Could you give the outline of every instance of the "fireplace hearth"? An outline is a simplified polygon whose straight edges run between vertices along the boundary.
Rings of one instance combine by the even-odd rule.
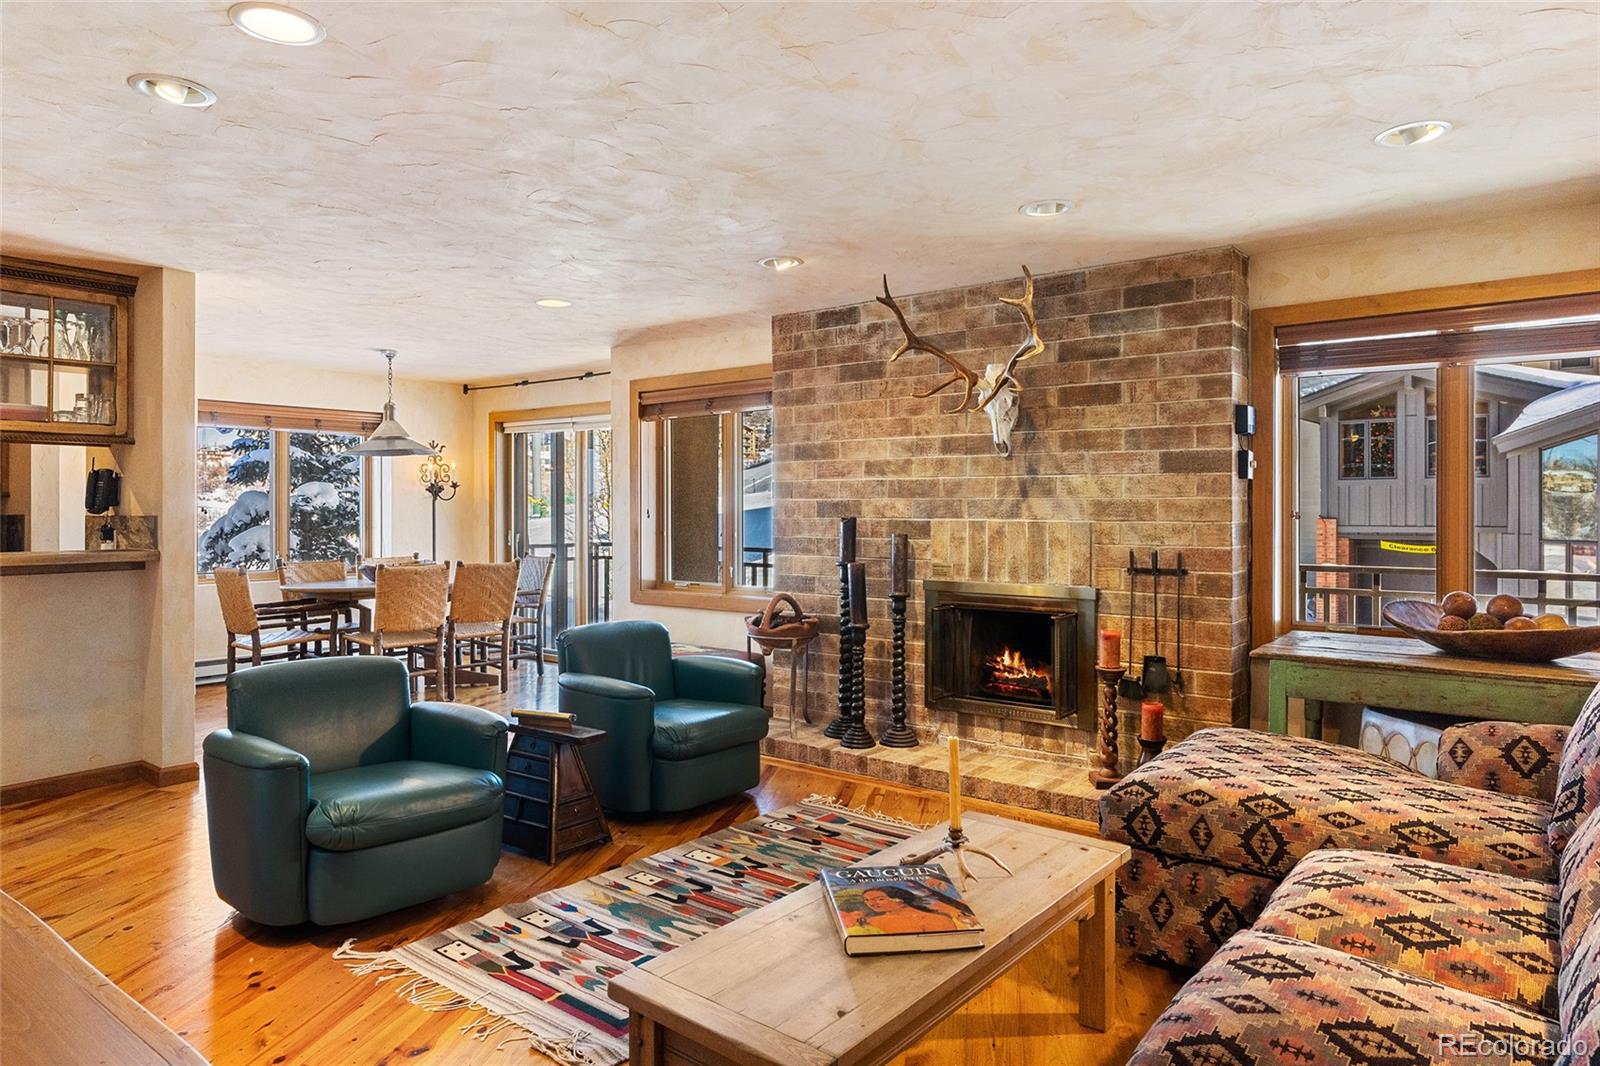
[[[1093,728],[1096,710],[1092,670],[1095,634],[1095,590],[1088,587],[941,581],[924,582],[926,612],[925,701],[928,708]]]

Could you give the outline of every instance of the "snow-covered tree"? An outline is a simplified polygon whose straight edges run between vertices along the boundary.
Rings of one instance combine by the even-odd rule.
[[[222,435],[223,442],[202,449],[212,484],[202,485],[202,515],[216,512],[205,505],[222,506],[232,491],[241,490],[200,535],[197,549],[200,572],[228,566],[262,569],[273,566],[275,553],[272,533],[271,464],[274,448],[272,431],[264,429],[231,429],[210,432]],[[289,496],[286,512],[290,553],[294,559],[356,560],[360,546],[362,461],[347,450],[360,439],[354,435],[314,431],[287,432]],[[227,474],[219,478],[213,475],[225,460]]]
[[[340,559],[356,561],[360,551],[362,459],[347,452],[360,439],[347,434],[320,432],[294,432],[289,435],[289,480],[292,487],[288,508],[289,544],[296,559]]]

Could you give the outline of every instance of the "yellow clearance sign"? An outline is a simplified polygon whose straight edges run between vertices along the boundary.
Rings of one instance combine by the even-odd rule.
[[[1436,546],[1431,544],[1413,544],[1384,540],[1380,540],[1382,550],[1410,554],[1425,554],[1429,555],[1436,554]]]

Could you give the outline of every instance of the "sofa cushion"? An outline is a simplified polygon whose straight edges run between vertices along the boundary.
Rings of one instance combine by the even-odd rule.
[[[1505,794],[1554,801],[1561,754],[1570,729],[1565,726],[1493,722],[1475,722],[1448,727],[1441,737],[1437,765],[1438,780]]]
[[[1368,852],[1331,850],[1315,852],[1303,859],[1274,892],[1253,929],[1322,945],[1480,995],[1515,1004],[1554,1018],[1557,1006],[1557,900],[1554,885],[1483,871],[1470,871],[1427,861]]]
[[[1554,862],[1546,832],[1551,805],[1434,781],[1366,752],[1329,743],[1240,729],[1205,729],[1190,735],[1158,758],[1136,769],[1101,798],[1100,819],[1102,835],[1153,851],[1280,878],[1310,851],[1326,848],[1389,852],[1553,882]]]
[[[1576,952],[1579,938],[1590,928],[1600,923],[1600,818],[1586,819],[1560,855],[1559,901],[1560,936],[1563,958]]]
[[[1276,879],[1231,870],[1206,862],[1194,862],[1134,848],[1129,861],[1119,869],[1117,877],[1117,941],[1142,961],[1170,967],[1198,968],[1231,936],[1255,922],[1277,885]]]
[[[499,811],[503,802],[503,783],[499,776],[489,771],[421,761],[401,761],[313,775],[309,781],[313,808],[306,822],[305,837],[312,846],[335,851],[352,851],[441,832],[481,820]]]
[[[1322,946],[1251,930],[1234,937],[1182,988],[1136,1048],[1128,1065],[1287,1066],[1291,1064],[1416,1064],[1457,1061],[1463,1050],[1443,1043],[1460,1033],[1478,1049],[1489,1043],[1516,1045],[1518,1054],[1460,1059],[1477,1063],[1553,1063],[1558,1030],[1550,1019]]]
[[[1600,684],[1591,693],[1575,721],[1562,751],[1553,811],[1548,832],[1554,850],[1560,851],[1575,834],[1579,826],[1600,804]]]
[[[757,706],[687,699],[656,700],[654,707],[655,725],[652,740],[652,751],[656,758],[672,761],[681,761],[760,741],[768,732],[769,719],[766,710]]]
[[[1572,1033],[1586,1018],[1591,1026],[1600,1021],[1600,923],[1592,923],[1578,937],[1574,949],[1563,956],[1561,972],[1558,980],[1559,1016],[1564,1032]],[[1591,1043],[1590,1048],[1600,1048],[1600,1043]]]

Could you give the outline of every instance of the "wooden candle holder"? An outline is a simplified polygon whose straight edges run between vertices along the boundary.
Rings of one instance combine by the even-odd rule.
[[[905,641],[907,596],[902,594],[890,594],[892,629],[891,684],[891,704],[892,726],[880,737],[880,743],[887,747],[908,748],[918,746],[917,734],[907,723],[905,671]]]
[[[862,749],[874,747],[877,743],[865,723],[864,653],[867,628],[866,624],[853,624],[848,627],[849,633],[849,647],[852,659],[851,680],[850,716],[840,742],[842,747],[849,749]]]
[[[838,564],[840,580],[839,609],[838,703],[836,716],[823,730],[825,736],[834,739],[842,738],[849,726],[852,706],[851,700],[853,655],[850,643],[850,596],[848,560],[841,558]]]
[[[1123,666],[1107,667],[1096,664],[1095,673],[1101,687],[1101,711],[1098,722],[1098,767],[1091,770],[1089,776],[1092,784],[1099,789],[1108,788],[1124,777],[1119,770],[1118,731],[1118,686],[1125,672]]]

